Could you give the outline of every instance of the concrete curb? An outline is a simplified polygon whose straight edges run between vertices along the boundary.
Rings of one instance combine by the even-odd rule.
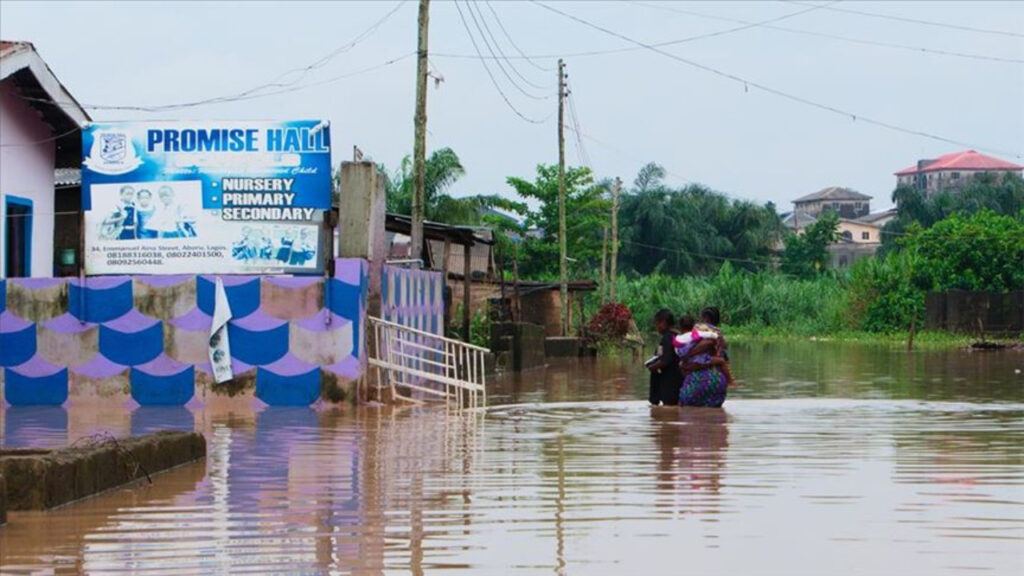
[[[0,450],[0,478],[6,479],[6,492],[2,488],[4,482],[0,482],[0,519],[3,519],[3,503],[6,499],[7,510],[45,510],[97,494],[185,463],[206,457],[206,444],[202,434],[164,431],[142,436],[116,439],[103,437],[96,441],[54,450],[34,450],[28,449]]]

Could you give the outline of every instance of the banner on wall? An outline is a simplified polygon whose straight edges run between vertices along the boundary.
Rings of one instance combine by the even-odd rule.
[[[234,274],[322,273],[324,261],[321,229],[324,212],[331,207],[332,186],[329,125],[324,121],[310,120],[281,122],[127,122],[90,124],[83,132],[82,198],[85,232],[85,266],[87,274],[162,274],[203,273]]]

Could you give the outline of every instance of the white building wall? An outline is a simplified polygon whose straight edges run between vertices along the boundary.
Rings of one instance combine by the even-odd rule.
[[[31,257],[31,276],[36,277],[49,277],[53,275],[54,177],[55,155],[56,145],[54,141],[40,142],[53,137],[50,127],[43,122],[38,112],[27,105],[17,94],[8,81],[1,81],[0,86],[0,277],[6,277],[6,196],[11,195],[29,199],[33,202]]]

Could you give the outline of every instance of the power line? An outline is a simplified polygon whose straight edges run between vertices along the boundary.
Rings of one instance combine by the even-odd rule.
[[[820,9],[820,5],[770,19],[762,22],[745,22],[745,25],[728,29],[686,37],[658,43],[651,45],[660,47],[680,44],[728,34],[783,20]],[[586,51],[582,52],[528,56],[522,53],[520,58],[527,59],[558,58],[602,55],[642,50],[643,47],[633,47]],[[473,57],[468,55],[450,54],[435,54],[440,57],[459,58]]]
[[[582,130],[578,115],[577,109],[573,92],[571,85],[567,85],[568,99],[567,97],[570,120],[572,124],[571,130],[573,133],[576,144],[578,158],[582,165],[589,167],[593,167],[590,157],[586,150],[581,134]]]
[[[478,45],[458,2],[453,2],[459,14],[460,19],[466,32],[469,37],[480,62],[483,66],[492,84],[510,110],[517,116],[528,123],[535,124],[541,124],[547,120],[534,119],[526,116],[515,107],[511,102],[496,80],[480,50]]]
[[[208,104],[231,102],[248,99],[256,93],[269,88],[285,88],[293,86],[303,79],[308,73],[325,65],[337,56],[350,50],[371,36],[405,4],[408,0],[402,0],[381,18],[350,41],[307,66],[286,71],[267,83],[256,86],[233,95],[213,97],[185,103],[145,106],[94,105],[87,108],[102,110],[129,110],[149,112],[154,112],[174,110]],[[299,73],[298,77],[288,82],[282,83],[278,80],[297,72]],[[273,92],[278,94],[283,92]]]
[[[591,141],[620,155],[638,162],[649,162],[651,159],[644,159],[636,155],[630,153],[620,148],[596,138],[589,134],[579,131],[579,135],[583,138]],[[665,173],[678,179],[683,183],[687,185],[700,184],[700,183],[687,178],[676,172],[670,170],[660,165],[664,169]],[[574,130],[571,126],[569,129]]]
[[[501,48],[496,36],[492,32],[482,11],[475,3],[470,2],[466,5],[472,15],[473,9],[475,9],[488,36],[493,43],[494,47],[511,70],[528,85],[536,89],[544,91],[549,91],[547,87],[534,83],[524,76],[512,62]],[[549,95],[543,99],[551,98]]]
[[[200,101],[178,104],[175,109],[181,109],[216,104],[253,100],[282,94],[295,92],[318,86],[329,84],[345,79],[365,74],[394,64],[414,56],[417,52],[411,52],[390,59],[384,62],[318,81],[271,92],[265,92],[227,100],[209,101]],[[142,106],[110,106],[87,104],[82,104],[83,108],[94,109],[145,112],[159,112],[171,109],[162,106],[154,108]],[[31,97],[21,95],[23,100],[57,106],[64,105],[77,105],[69,102],[53,101],[48,99]]]
[[[517,53],[531,65],[535,68],[541,71],[548,72],[554,71],[555,67],[546,67],[536,63],[534,59],[527,55],[523,51],[514,40],[503,24],[497,12],[489,0],[485,0],[484,3],[493,15],[495,20],[509,43]]]
[[[32,142],[24,143],[6,144],[0,145],[0,147],[11,148],[34,146],[55,141],[78,132],[81,128],[77,126],[62,133],[45,139]]]
[[[778,19],[771,19],[767,21],[752,21],[725,16],[708,14],[659,4],[621,0],[631,5],[635,5],[708,19],[748,25],[714,32],[670,40],[651,43],[652,47],[665,47],[699,40],[757,27],[795,34],[821,38],[856,44],[886,48],[940,56],[1013,64],[1023,64],[1024,59],[955,51],[853,37],[775,25]],[[521,53],[517,56],[506,56],[510,59],[523,59],[531,61],[548,59],[590,57],[632,52],[643,50],[644,47],[630,46],[619,48],[529,55]],[[434,53],[436,57],[456,59],[478,58],[470,54],[446,53]],[[797,12],[781,18],[789,18],[803,12]]]
[[[1020,37],[1024,38],[1024,33],[992,29],[988,29],[950,23],[930,21],[912,18],[858,10],[847,8],[826,5],[821,7],[831,11],[858,15],[868,17],[911,23],[928,26],[972,32],[1013,37]],[[809,2],[804,2],[793,0],[782,0],[792,4],[803,5],[814,5]]]
[[[918,136],[962,147],[985,150],[1003,155],[1010,155],[1021,159],[1021,152],[1010,152],[972,144],[914,129],[902,127],[898,125],[864,116],[759,83],[692,60],[687,59],[598,25],[535,0],[528,0],[543,8],[588,27],[626,41],[687,65],[742,84],[745,88],[752,87],[794,102],[850,118],[854,121],[858,121],[888,129],[892,131]]]
[[[712,259],[724,261],[762,265],[775,266],[774,262],[767,260],[757,260],[742,258],[728,257],[709,254],[696,252],[675,248],[670,248],[622,239],[619,239],[621,243],[633,245],[649,249],[660,250],[664,252],[682,254],[695,257]]]
[[[978,60],[1017,64],[1024,63],[1024,59],[969,53],[873,40],[774,25],[766,23],[760,23],[761,27],[773,30],[858,44],[903,50],[914,52]],[[629,4],[643,7],[714,20],[754,24],[747,20],[718,15],[712,15],[665,5],[630,1]],[[664,43],[657,43],[652,46],[660,46]],[[634,50],[639,49],[634,47],[627,50]]]
[[[492,46],[491,42],[488,37],[477,18],[472,3],[467,1],[466,6],[473,23],[489,53],[495,58],[495,62],[510,84],[526,97],[536,100],[544,100],[550,98],[550,96],[538,96],[529,92],[525,89],[521,87],[509,73],[505,66],[505,62],[518,75],[523,78],[514,67],[498,46]],[[524,78],[526,83],[539,89],[544,88],[535,85]],[[454,4],[458,5],[457,0]]]

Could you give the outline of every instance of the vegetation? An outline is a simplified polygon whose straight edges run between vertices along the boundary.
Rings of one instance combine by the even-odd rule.
[[[507,181],[521,198],[535,201],[539,208],[520,212],[525,216],[524,226],[528,229],[535,229],[540,233],[530,236],[524,235],[519,257],[519,272],[525,278],[548,278],[557,275],[559,267],[558,216],[558,167],[554,165],[539,165],[533,182],[511,176]],[[602,229],[607,225],[610,206],[605,185],[595,183],[590,169],[585,167],[571,167],[566,170],[567,253],[573,260],[571,269],[577,272],[595,270],[599,267],[602,248]]]
[[[806,279],[812,278],[828,271],[830,258],[828,247],[839,239],[838,227],[839,221],[837,215],[831,212],[826,212],[814,223],[807,228],[802,235],[790,234],[786,237],[781,269],[783,273]]]
[[[822,275],[813,279],[799,279],[772,272],[750,273],[725,263],[714,276],[677,277],[660,274],[620,279],[616,289],[623,303],[633,311],[641,328],[645,329],[658,308],[666,307],[679,314],[698,315],[702,307],[710,305],[719,307],[723,314],[723,323],[733,327],[743,327],[750,331],[769,331],[793,333],[809,336],[825,334],[856,328],[847,315],[848,292],[844,281],[833,275]]]
[[[960,190],[948,191],[929,197],[915,187],[899,186],[893,191],[892,200],[899,207],[897,217],[883,227],[883,253],[899,249],[899,240],[915,226],[926,229],[954,214],[969,215],[985,210],[1004,215],[1015,215],[1024,210],[1024,179],[1014,174],[1006,173],[1001,175],[985,174],[975,177]]]
[[[1024,180],[1014,175],[974,177],[962,190],[926,197],[914,188],[898,187],[892,195],[899,207],[897,217],[883,229],[883,250],[877,258],[859,260],[846,272],[830,269],[828,246],[837,240],[838,217],[827,212],[798,236],[785,230],[773,205],[736,200],[698,184],[675,189],[664,184],[665,170],[653,162],[644,167],[621,199],[618,296],[643,330],[656,309],[666,306],[678,313],[696,314],[703,305],[719,306],[732,333],[775,337],[845,335],[863,333],[899,335],[923,325],[925,293],[953,289],[1007,291],[1024,287]],[[431,220],[455,224],[487,224],[505,233],[497,237],[497,255],[517,260],[520,278],[553,281],[558,273],[558,171],[555,165],[539,165],[532,180],[512,176],[507,181],[519,197],[515,201],[488,194],[454,199],[446,190],[466,172],[453,150],[437,150],[428,158],[425,215]],[[571,276],[597,279],[601,262],[605,227],[609,225],[610,188],[607,182],[597,182],[588,167],[571,167],[566,170],[568,237]],[[388,210],[407,214],[411,207],[412,163],[408,157],[388,180]],[[593,299],[591,331],[613,331],[620,307],[600,309],[599,299]],[[486,338],[486,317],[481,314],[473,318],[472,339],[482,341]],[[499,208],[519,218],[495,217],[489,208]]]
[[[622,197],[619,219],[621,244],[619,265],[623,273],[643,275],[653,274],[686,275],[715,273],[724,261],[731,260],[735,266],[750,270],[759,270],[770,264],[770,258],[781,238],[781,223],[773,205],[759,206],[748,201],[732,200],[723,194],[699,185],[690,185],[676,190],[663,184],[664,169],[652,163],[641,169],[631,190]]]
[[[424,216],[426,220],[461,225],[479,225],[487,223],[486,210],[490,208],[502,208],[518,212],[524,210],[526,206],[497,195],[476,195],[456,198],[447,193],[448,188],[466,173],[457,154],[450,148],[443,148],[432,152],[426,161],[424,200]],[[412,158],[406,155],[395,173],[388,174],[385,168],[381,168],[386,177],[386,199],[388,212],[407,215],[411,214],[414,178]]]

